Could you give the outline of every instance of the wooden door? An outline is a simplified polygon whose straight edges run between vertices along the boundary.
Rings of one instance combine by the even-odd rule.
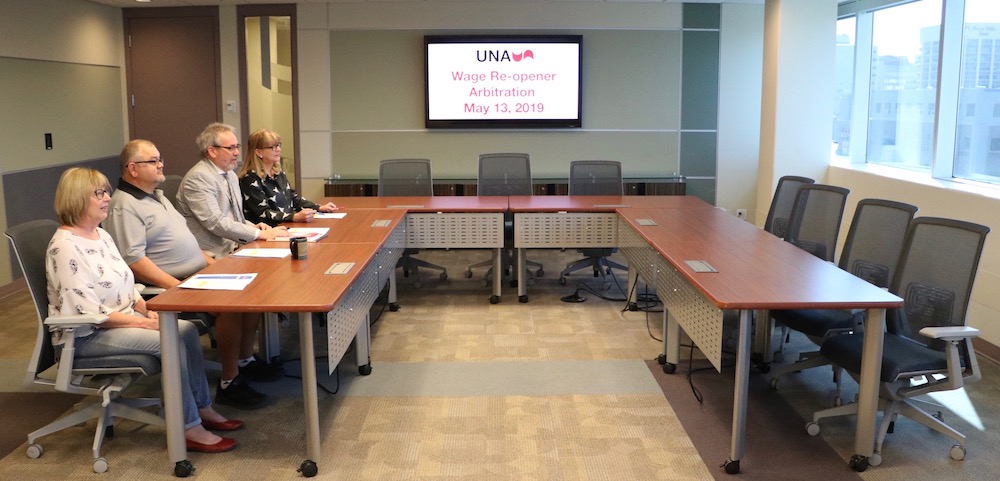
[[[166,160],[163,173],[182,175],[201,157],[194,139],[209,123],[222,120],[221,71],[219,56],[218,9],[214,7],[198,8],[161,8],[123,9],[126,49],[126,70],[129,101],[129,138],[142,138],[152,141]]]

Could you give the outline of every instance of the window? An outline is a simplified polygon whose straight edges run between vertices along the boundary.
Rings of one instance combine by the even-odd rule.
[[[851,117],[853,98],[853,85],[855,54],[855,39],[856,21],[854,17],[838,20],[836,28],[837,33],[836,50],[836,87],[834,107],[833,131],[834,155],[845,157],[849,155],[849,150],[851,127]],[[882,106],[876,104],[875,108],[880,111]]]
[[[997,117],[997,107],[1000,102],[1000,3],[995,0],[967,0],[963,28],[961,86],[958,93],[960,105],[966,105],[966,115],[958,117],[957,130],[968,133],[968,145],[957,144],[954,159],[954,177],[996,183],[1000,183],[1000,121]],[[984,114],[992,106],[993,116],[977,114],[976,105],[982,105]]]
[[[837,77],[833,143],[836,155],[848,157],[854,162],[867,162],[919,171],[944,179],[958,178],[1000,184],[1000,0],[871,0],[864,2],[845,2],[839,6],[841,18],[837,24]],[[848,148],[852,137],[858,145]],[[852,109],[865,115],[852,115]]]
[[[925,140],[933,130],[935,119],[933,114],[936,94],[937,76],[937,55],[941,13],[941,0],[922,0],[872,12],[871,69],[879,75],[873,75],[869,86],[870,104],[883,103],[888,107],[879,112],[869,107],[867,158],[869,162],[913,169],[928,170],[931,164],[933,148]],[[928,109],[915,109],[913,105],[930,105]]]

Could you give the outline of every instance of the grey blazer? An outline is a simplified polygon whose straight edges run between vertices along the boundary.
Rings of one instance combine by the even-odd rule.
[[[184,217],[190,230],[198,241],[200,247],[217,259],[229,254],[240,245],[254,240],[258,234],[257,227],[245,220],[238,181],[234,171],[230,171],[224,176],[219,173],[219,169],[208,160],[202,159],[193,166],[182,179],[177,194],[177,209]]]

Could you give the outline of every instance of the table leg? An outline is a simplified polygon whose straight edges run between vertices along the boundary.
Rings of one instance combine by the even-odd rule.
[[[370,316],[366,315],[360,326],[355,338],[355,344],[356,360],[360,375],[369,375],[372,371],[370,351],[370,346],[371,342],[370,335]]]
[[[397,283],[396,270],[393,265],[392,271],[388,277],[389,290],[388,290],[387,299],[389,310],[393,312],[398,311],[399,307],[397,295]]]
[[[502,263],[504,253],[503,251],[503,247],[494,248],[493,262],[494,260],[493,273],[493,293],[489,301],[494,304],[498,303],[500,299],[502,282],[503,278]]]
[[[299,470],[307,477],[311,477],[318,473],[317,461],[321,456],[321,448],[318,406],[318,395],[314,343],[311,316],[298,313],[290,313],[298,318],[300,330],[300,345],[304,411],[305,415],[306,447],[306,458],[302,463]]]
[[[858,410],[856,427],[854,456],[850,460],[850,466],[857,471],[864,471],[869,465],[868,459],[874,453],[874,445],[880,376],[882,364],[882,355],[885,326],[885,309],[879,309],[874,308],[868,310],[866,320],[857,406]]]
[[[663,320],[663,341],[664,345],[663,360],[663,371],[668,374],[674,373],[679,362],[680,340],[680,328],[678,323],[674,317],[669,314],[669,310],[664,305]]]
[[[745,453],[746,415],[751,344],[750,334],[751,310],[741,310],[739,316],[739,336],[735,380],[731,447],[730,458],[725,461],[723,465],[728,474],[737,474],[740,469],[740,461]]]
[[[528,301],[527,292],[526,257],[526,248],[518,248],[516,254],[517,283],[518,285],[518,301],[524,303]]]
[[[159,328],[161,347],[161,386],[163,397],[168,453],[170,461],[174,463],[175,476],[186,477],[194,471],[193,465],[186,459],[187,455],[184,431],[184,424],[182,404],[179,341],[177,312],[170,312],[164,311],[159,313]]]
[[[638,311],[636,285],[637,287],[639,274],[637,269],[631,266],[628,270],[628,283],[627,290],[628,294],[627,305],[628,310],[633,311]],[[633,260],[629,259],[629,263],[631,264]]]

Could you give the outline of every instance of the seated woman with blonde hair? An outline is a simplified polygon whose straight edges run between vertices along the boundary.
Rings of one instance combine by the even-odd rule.
[[[274,226],[286,222],[310,222],[316,211],[332,212],[338,209],[334,203],[319,205],[304,198],[293,189],[281,167],[281,136],[271,130],[259,129],[249,136],[246,147],[244,162],[238,173],[240,186],[243,196],[243,208],[246,219],[254,223],[261,222]]]
[[[62,174],[55,193],[55,209],[60,225],[47,247],[46,264],[47,290],[50,316],[61,315],[94,314],[107,315],[107,321],[90,329],[76,329],[76,344],[77,355],[94,356],[122,353],[140,353],[160,357],[159,317],[156,312],[149,310],[136,288],[133,274],[123,259],[109,234],[99,224],[107,218],[111,192],[108,179],[97,170],[76,167],[68,169]],[[178,325],[183,351],[181,359],[182,394],[187,450],[210,453],[229,451],[236,446],[236,439],[219,436],[207,430],[230,431],[242,428],[242,421],[228,419],[214,410],[208,383],[204,373],[204,363],[198,330],[194,324],[181,320]],[[63,345],[62,332],[54,328],[52,334],[57,350]]]

